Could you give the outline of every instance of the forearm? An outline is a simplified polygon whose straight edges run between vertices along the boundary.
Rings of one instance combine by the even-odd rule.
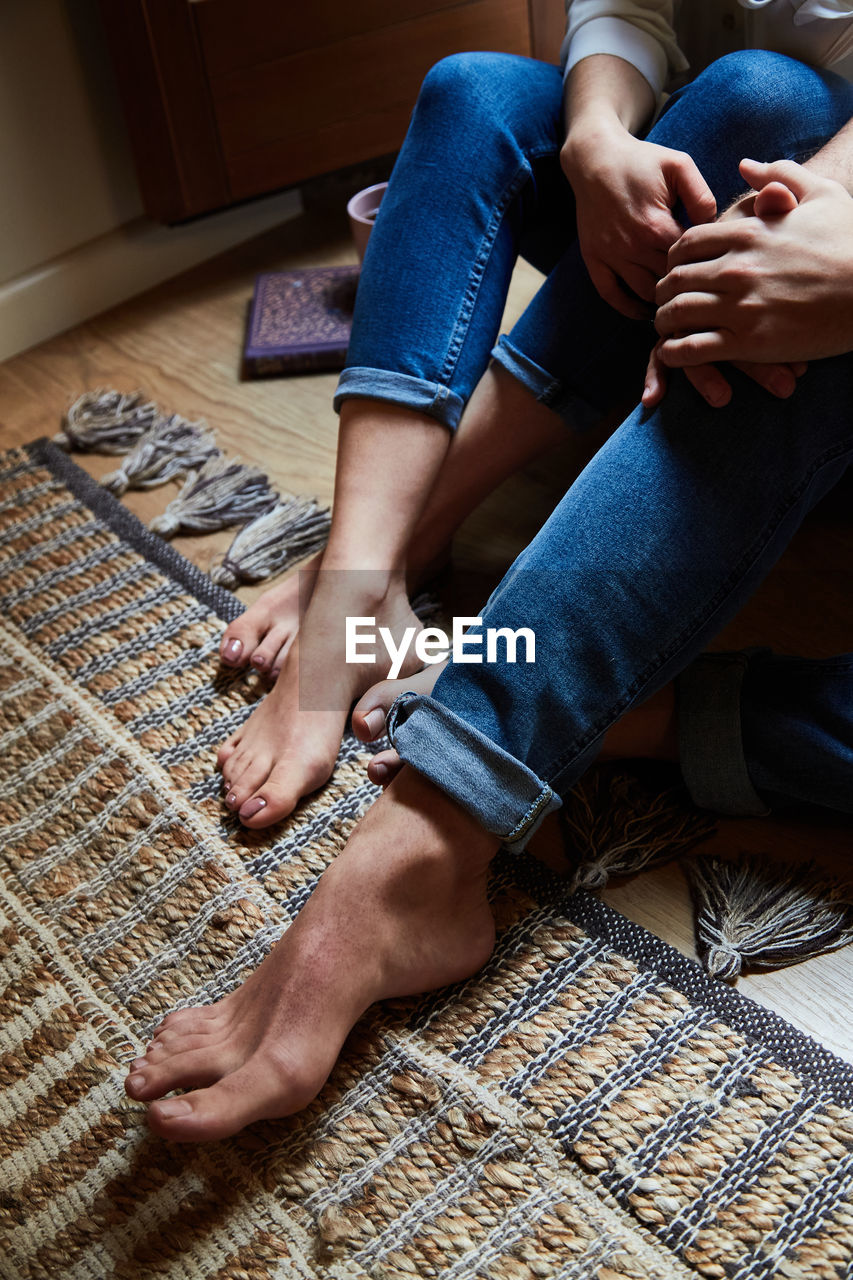
[[[580,158],[580,153],[587,152],[614,129],[634,134],[642,130],[650,119],[655,106],[654,94],[646,78],[632,65],[620,57],[608,54],[596,54],[583,60],[573,68],[566,80],[565,100],[566,137],[561,156],[564,169],[568,174]]]

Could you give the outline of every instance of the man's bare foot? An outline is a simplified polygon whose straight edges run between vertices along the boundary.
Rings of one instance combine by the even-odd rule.
[[[374,741],[383,735],[387,715],[393,702],[404,692],[414,692],[426,695],[430,694],[439,676],[448,664],[444,662],[429,665],[408,677],[393,680],[387,679],[371,686],[363,695],[353,709],[352,726],[354,734],[360,741],[367,742]],[[368,764],[367,772],[370,779],[376,785],[387,787],[403,766],[395,749],[390,748],[376,754]]]
[[[162,1023],[144,1057],[133,1061],[125,1089],[134,1100],[151,1101],[150,1126],[161,1136],[178,1141],[206,1141],[228,1136],[257,1120],[285,1116],[303,1108],[323,1087],[350,1029],[370,1004],[380,999],[414,994],[465,979],[486,963],[494,944],[494,925],[486,896],[487,868],[499,844],[449,798],[408,768],[369,812],[324,875],[297,920],[245,984],[216,1005],[173,1013]],[[183,1097],[153,1102],[174,1089],[192,1089]]]
[[[346,662],[344,621],[346,617],[374,617],[376,627],[388,627],[398,645],[407,629],[417,633],[421,626],[410,607],[402,578],[361,571],[320,571],[300,632],[289,646],[275,684],[244,725],[223,744],[217,757],[226,786],[226,805],[238,813],[245,825],[255,829],[269,826],[290,814],[300,798],[323,784],[332,772],[352,703],[390,666],[383,645],[376,646],[376,664]],[[411,643],[402,670],[404,674],[418,663]]]
[[[643,703],[634,708],[615,723],[605,737],[598,760],[631,759],[658,759],[676,762],[678,758],[676,710],[674,684],[668,684]],[[447,662],[429,666],[407,678],[381,681],[369,688],[353,709],[352,724],[354,733],[361,741],[368,742],[378,739],[384,731],[385,721],[392,704],[401,693],[409,691],[429,695]],[[376,754],[368,764],[368,776],[374,784],[386,787],[401,770],[402,762],[396,751],[391,748]]]

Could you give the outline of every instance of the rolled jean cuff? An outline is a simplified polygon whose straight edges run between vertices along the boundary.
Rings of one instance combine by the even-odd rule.
[[[333,401],[334,410],[338,413],[344,400],[355,397],[375,399],[388,402],[426,414],[452,430],[456,429],[465,406],[461,397],[442,385],[409,375],[370,367],[348,367],[341,373]]]
[[[748,652],[705,653],[681,673],[676,681],[679,763],[686,786],[696,806],[736,817],[767,816],[771,811],[755,789],[748,773],[743,744],[741,722],[741,691],[749,660]]]
[[[442,704],[427,696],[408,692],[399,696],[390,709],[386,726],[391,741],[401,758],[446,793],[513,852],[521,852],[546,815],[561,805],[560,797],[527,767]]]
[[[556,412],[573,430],[580,431],[591,428],[599,423],[603,416],[603,410],[594,406],[582,396],[566,388],[563,383],[533,361],[510,342],[506,335],[502,335],[491,352],[492,359],[509,373],[529,391],[537,401]]]

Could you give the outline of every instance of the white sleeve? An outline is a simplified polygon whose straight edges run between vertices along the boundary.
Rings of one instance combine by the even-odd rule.
[[[657,99],[671,75],[686,69],[688,64],[678,45],[673,27],[674,15],[674,0],[566,0],[567,29],[561,50],[561,64],[566,75],[581,60],[593,54],[604,53],[620,57],[635,67],[647,79]]]

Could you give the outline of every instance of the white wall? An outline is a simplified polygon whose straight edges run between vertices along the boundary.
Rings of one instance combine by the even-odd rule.
[[[296,192],[285,193],[178,228],[163,228],[144,218],[110,63],[100,25],[96,0],[0,0],[0,359],[9,356],[290,217],[300,207]]]

